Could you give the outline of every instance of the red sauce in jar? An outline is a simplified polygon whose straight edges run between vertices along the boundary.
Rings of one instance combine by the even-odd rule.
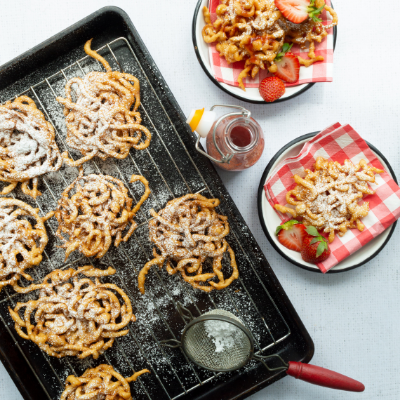
[[[221,169],[233,171],[239,171],[250,167],[256,163],[262,155],[264,148],[264,139],[262,130],[258,123],[253,118],[249,118],[246,125],[244,117],[235,117],[231,116],[222,120],[215,133],[215,140],[219,148],[224,155],[230,154],[234,155],[229,163],[219,163],[215,164]],[[220,160],[221,156],[214,143],[213,132],[212,127],[206,139],[207,152],[215,159]],[[235,123],[228,132],[228,124],[235,119]],[[232,145],[237,148],[232,148]]]
[[[249,145],[251,143],[252,139],[251,134],[249,130],[242,126],[234,126],[230,133],[230,139],[232,143],[236,146],[241,147],[245,147]]]

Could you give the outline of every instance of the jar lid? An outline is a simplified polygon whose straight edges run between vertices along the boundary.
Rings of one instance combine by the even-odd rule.
[[[191,126],[192,132],[196,131],[201,137],[206,138],[212,127],[216,119],[216,113],[213,111],[205,111],[204,108],[197,110],[192,110],[186,122]]]

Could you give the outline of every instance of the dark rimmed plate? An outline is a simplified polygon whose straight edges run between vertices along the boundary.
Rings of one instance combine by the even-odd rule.
[[[198,0],[195,10],[192,23],[192,39],[196,56],[202,68],[206,74],[215,85],[232,96],[240,100],[256,104],[274,104],[292,99],[303,93],[312,87],[316,83],[308,83],[286,88],[286,93],[279,99],[272,103],[265,102],[261,97],[257,88],[246,88],[245,92],[239,87],[232,86],[218,81],[215,78],[212,71],[209,58],[209,45],[203,41],[201,32],[205,24],[201,10],[206,4],[208,7],[209,0]],[[337,36],[337,29],[336,25],[333,29],[334,39],[334,43],[333,47],[335,51]]]
[[[281,223],[279,217],[268,202],[265,195],[264,188],[265,182],[278,164],[284,159],[298,154],[305,143],[320,132],[314,132],[299,137],[290,142],[278,151],[268,164],[262,176],[258,191],[258,211],[261,224],[267,238],[277,252],[294,265],[307,270],[322,273],[317,266],[306,262],[302,259],[300,253],[295,252],[288,249],[280,244],[275,235],[276,226]],[[368,243],[355,253],[348,257],[327,273],[334,273],[348,271],[363,265],[378,255],[388,242],[392,235],[397,223],[397,221],[387,229],[380,235]],[[397,179],[392,168],[387,160],[377,148],[368,142],[366,143],[377,157],[386,170],[397,183]]]

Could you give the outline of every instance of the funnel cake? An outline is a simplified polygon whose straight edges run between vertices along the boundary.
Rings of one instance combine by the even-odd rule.
[[[225,238],[229,233],[229,224],[226,216],[220,215],[214,210],[220,203],[219,199],[209,199],[199,194],[189,194],[168,202],[165,208],[158,213],[153,210],[149,210],[153,218],[149,223],[149,233],[150,239],[155,245],[157,249],[153,249],[154,259],[148,262],[139,273],[138,283],[141,294],[145,293],[145,279],[152,265],[157,265],[161,268],[166,260],[167,272],[172,275],[180,271],[184,280],[189,283],[195,288],[208,292],[214,289],[223,289],[230,285],[239,275],[234,253]],[[225,252],[229,253],[232,274],[229,278],[225,279],[222,269],[222,260]],[[213,272],[207,273],[203,271],[203,264],[207,258],[212,258],[212,268]],[[218,282],[213,281],[212,278],[217,278]]]
[[[61,396],[60,400],[98,400],[102,399],[109,400],[132,400],[129,382],[134,382],[141,375],[145,373],[150,373],[150,371],[146,369],[137,372],[128,378],[125,378],[116,372],[111,365],[102,364],[95,368],[87,369],[82,376],[78,377],[71,375],[67,377],[65,389]]]
[[[202,32],[203,39],[207,44],[216,43],[216,50],[229,64],[240,61],[244,61],[244,68],[239,75],[237,80],[241,88],[245,90],[243,79],[249,76],[253,78],[259,73],[260,69],[268,69],[272,74],[278,71],[274,60],[282,50],[284,43],[298,44],[302,50],[309,46],[307,59],[297,56],[301,65],[308,67],[315,62],[324,60],[324,56],[315,56],[315,42],[319,43],[328,35],[327,30],[338,24],[338,18],[336,12],[322,0],[316,0],[314,5],[318,8],[323,6],[333,19],[329,25],[325,25],[318,19],[307,18],[303,23],[295,24],[285,18],[276,6],[274,0],[221,0],[216,10],[217,19],[212,23],[209,8],[203,7],[203,15],[206,24]]]
[[[100,258],[107,252],[112,242],[112,237],[115,237],[114,245],[118,247],[121,241],[127,241],[137,227],[134,217],[141,206],[151,193],[146,179],[139,175],[132,175],[130,182],[140,181],[145,187],[145,191],[138,203],[132,209],[133,201],[128,194],[128,190],[121,180],[110,176],[91,174],[83,177],[83,171],[81,167],[79,176],[64,191],[55,211],[55,216],[60,224],[55,235],[65,242],[61,247],[66,248],[66,260],[72,251],[78,250],[86,256]],[[123,233],[130,223],[129,229],[122,238]]]
[[[46,230],[44,225],[44,221],[51,217],[54,213],[50,213],[44,217],[40,217],[37,210],[22,201],[10,198],[0,198],[0,291],[5,286],[12,285],[15,291],[21,292],[25,289],[18,286],[18,282],[21,276],[28,280],[32,280],[31,276],[25,272],[25,269],[38,265],[42,260],[42,254],[48,241]]]
[[[62,164],[62,158],[55,140],[55,134],[53,126],[45,120],[43,113],[37,108],[33,100],[26,96],[21,96],[0,106],[0,181],[10,183],[1,190],[0,194],[7,195],[21,182],[21,189],[25,194],[35,198],[42,194],[38,189],[38,176],[54,171],[59,170]],[[31,180],[32,188],[28,186]]]
[[[81,359],[90,356],[96,359],[106,350],[112,346],[115,338],[126,335],[129,330],[125,328],[130,321],[135,321],[130,300],[123,290],[114,284],[100,282],[98,277],[113,275],[116,271],[110,267],[105,271],[89,266],[84,266],[77,269],[55,270],[46,276],[41,284],[32,285],[25,289],[25,293],[40,289],[39,299],[17,304],[14,310],[8,308],[15,325],[15,329],[22,338],[33,341],[44,351],[51,356],[59,358],[66,356],[76,356]],[[78,279],[79,274],[84,274],[87,278]],[[95,277],[94,281],[87,277]]]
[[[364,231],[364,225],[360,220],[369,214],[369,202],[365,202],[361,205],[357,204],[367,195],[371,195],[375,193],[368,185],[368,183],[375,183],[375,174],[381,174],[383,170],[367,165],[366,161],[362,160],[355,166],[350,160],[346,160],[342,166],[339,162],[329,161],[321,157],[317,157],[315,165],[315,171],[305,170],[306,174],[304,178],[294,174],[293,178],[297,185],[294,189],[287,192],[286,197],[286,202],[296,208],[292,208],[276,204],[275,209],[283,213],[288,213],[294,218],[299,219],[306,225],[310,225],[329,234],[329,243],[333,242],[336,233],[340,236],[344,235],[348,229],[356,228],[360,231]]]
[[[94,71],[86,74],[84,78],[75,77],[68,81],[65,88],[66,98],[57,97],[57,101],[64,105],[64,112],[67,128],[67,136],[66,141],[68,146],[81,152],[84,157],[74,162],[65,151],[62,155],[69,166],[78,166],[96,156],[104,160],[110,157],[123,159],[127,157],[131,148],[141,150],[150,146],[151,134],[148,129],[141,125],[141,119],[140,114],[137,110],[140,105],[140,87],[139,80],[132,75],[112,70],[107,61],[96,52],[90,49],[92,39],[85,43],[84,49],[87,54],[101,63],[108,72],[100,72]],[[73,84],[78,88],[76,102],[73,98],[72,89]]]

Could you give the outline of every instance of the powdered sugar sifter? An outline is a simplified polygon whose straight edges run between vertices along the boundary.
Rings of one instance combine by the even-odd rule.
[[[244,366],[251,360],[259,361],[270,371],[285,371],[289,375],[309,383],[334,389],[357,392],[362,392],[365,388],[362,383],[338,373],[324,368],[299,362],[285,362],[279,354],[263,356],[254,353],[254,340],[252,334],[244,325],[240,319],[230,312],[220,309],[216,309],[205,313],[195,319],[191,312],[180,303],[177,303],[178,310],[186,325],[182,333],[181,340],[170,339],[162,341],[162,345],[173,348],[181,348],[189,359],[198,366],[212,371],[223,372],[234,371]],[[219,328],[228,323],[227,334],[231,334],[232,338],[228,346],[217,346],[215,339],[211,341],[209,323],[219,323]],[[282,366],[271,368],[266,362],[273,359],[278,359]]]

